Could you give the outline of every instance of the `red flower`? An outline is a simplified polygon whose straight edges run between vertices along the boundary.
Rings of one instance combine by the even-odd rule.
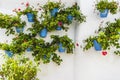
[[[105,56],[107,55],[107,51],[102,51],[102,55]]]
[[[62,26],[62,22],[58,22],[58,26]]]
[[[26,5],[27,8],[29,6],[29,2],[27,2]]]
[[[18,11],[22,10],[20,9],[19,7]]]
[[[77,48],[79,45],[77,42],[76,44]]]

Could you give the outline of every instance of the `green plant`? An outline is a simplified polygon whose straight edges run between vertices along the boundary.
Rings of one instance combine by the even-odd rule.
[[[53,40],[51,44],[53,44],[57,45],[61,43],[62,43],[64,48],[66,48],[67,53],[73,53],[74,43],[73,44],[72,39],[70,39],[67,35],[60,37],[57,35],[52,35],[51,37]]]
[[[41,29],[46,28],[47,28],[47,29],[49,32],[56,31],[56,29],[59,25],[63,30],[67,31],[69,28],[70,27],[66,27],[72,23],[72,21],[69,21],[67,18],[67,17],[70,13],[71,15],[74,19],[75,20],[81,23],[85,21],[86,18],[85,17],[80,11],[80,9],[78,5],[76,4],[78,3],[75,4],[71,7],[63,8],[65,7],[64,4],[62,6],[60,2],[49,2],[45,4],[42,9],[43,9],[43,13],[41,14],[40,19],[42,19],[40,23],[37,19],[36,22],[31,26],[33,27],[28,29],[34,34],[37,34]],[[51,10],[54,8],[57,8],[55,7],[57,5],[59,5],[58,11],[59,10],[56,14],[56,16],[52,17],[51,18],[50,11]],[[52,6],[53,7],[48,7],[48,6]],[[55,5],[54,7],[54,5],[51,4],[55,4]],[[66,24],[68,25],[65,25]]]
[[[64,6],[60,3],[62,2],[52,2],[48,1],[42,8],[43,9],[46,11],[50,11],[54,9],[54,8],[58,8],[59,9],[63,7]]]
[[[59,56],[55,53],[58,47],[55,45],[50,45],[49,43],[45,43],[47,44],[44,44],[40,46],[39,44],[35,44],[33,48],[33,53],[32,53],[34,57],[35,55],[35,61],[40,61],[41,62],[42,61],[44,63],[49,63],[52,59],[56,64],[60,65],[60,64],[62,60],[61,58],[60,60],[60,56]]]
[[[2,78],[2,80],[40,80],[37,78],[36,77],[38,70],[38,68],[36,64],[31,61],[27,58],[21,58],[23,57],[19,58],[16,58],[18,59],[12,58],[7,58],[4,64],[3,63],[0,71],[0,75]]]
[[[15,33],[14,28],[15,27],[23,27],[27,24],[25,22],[20,19],[20,17],[11,15],[9,15],[5,14],[7,15],[0,13],[0,20],[1,24],[0,22],[0,28],[3,28],[7,30],[6,33],[7,35],[12,34],[14,34]]]
[[[101,1],[97,1],[96,7],[98,11],[99,10],[101,12],[102,12],[106,9],[108,9],[109,10],[111,14],[116,14],[118,9],[118,3],[116,1],[112,1],[110,2],[107,0],[99,0]]]
[[[35,21],[37,16],[38,10],[36,9],[32,6],[30,6],[30,4],[28,2],[24,5],[27,7],[23,10],[19,9],[21,8],[12,10],[17,13],[18,16],[25,15],[28,13],[32,13],[34,15],[34,19]]]
[[[10,50],[10,46],[7,44],[5,44],[1,43],[0,45],[0,49],[5,50]]]
[[[32,36],[36,37],[35,36],[45,27],[40,23],[41,22],[37,20],[32,24],[32,28],[28,28],[29,31],[31,31]]]
[[[58,45],[49,43],[50,42],[46,42],[42,39],[38,39],[34,37],[31,36],[31,34],[28,34],[20,33],[17,37],[13,38],[13,40],[11,44],[7,44],[3,43],[0,44],[0,49],[4,50],[8,50],[12,52],[14,53],[12,54],[23,54],[27,48],[30,48],[32,52],[33,57],[34,55],[34,60],[37,62],[49,63],[51,60],[58,64],[59,66],[62,61],[62,59],[55,53],[58,48]]]
[[[73,15],[74,20],[75,20],[81,23],[84,22],[85,22],[86,17],[81,13],[80,8],[77,4],[76,2],[75,4],[70,7],[64,8],[63,11],[62,9],[60,14],[62,14],[62,13],[67,15],[68,17],[69,13],[72,17]],[[70,24],[69,20],[68,22],[67,20],[67,24]]]
[[[112,23],[108,22],[106,23],[106,27],[102,28],[99,28],[98,33],[98,35],[96,36],[91,36],[84,41],[87,43],[84,48],[84,50],[87,50],[91,48],[92,46],[93,48],[93,40],[97,40],[99,44],[100,42],[101,45],[103,50],[107,50],[108,48],[108,50],[112,47],[110,46],[114,47],[113,46],[117,49],[119,49],[120,47],[119,41],[120,37],[119,31],[120,29],[120,19],[116,19],[115,22]],[[116,54],[116,51],[115,52]]]
[[[34,56],[34,60],[37,62],[49,63],[51,60],[57,64],[60,65],[60,64],[62,61],[62,60],[59,55],[56,54],[56,50],[58,50],[59,44],[60,43],[62,43],[65,48],[68,54],[69,53],[73,53],[74,43],[72,41],[72,39],[71,39],[66,36],[59,37],[59,36],[52,35],[51,38],[53,39],[51,43],[50,42],[46,42],[42,39],[38,39],[34,37],[31,36],[31,34],[28,34],[20,33],[17,37],[13,38],[13,40],[11,44],[3,44],[5,43],[1,44],[3,43],[0,44],[0,48],[4,50],[10,50],[10,51],[14,53],[12,54],[20,54],[24,53],[27,48],[31,48],[32,54]]]

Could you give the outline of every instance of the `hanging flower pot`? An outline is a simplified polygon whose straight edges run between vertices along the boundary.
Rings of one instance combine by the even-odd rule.
[[[13,55],[13,53],[11,51],[7,50],[5,50],[5,53],[10,57],[14,56]]]
[[[100,17],[103,18],[107,17],[109,11],[110,10],[106,9],[102,12],[100,12]]]
[[[27,13],[28,22],[34,22],[34,14],[31,13]]]
[[[41,30],[39,34],[41,36],[39,37],[45,38],[47,36],[47,32],[48,32],[46,28],[45,28]]]
[[[96,51],[101,51],[102,49],[100,44],[95,40],[93,42],[94,47]]]
[[[61,26],[57,26],[56,30],[60,31],[62,29]]]
[[[68,21],[72,21],[73,19],[73,17],[70,13],[67,17]]]
[[[16,32],[18,33],[22,33],[24,29],[24,27],[16,27]]]
[[[58,8],[53,8],[55,9],[51,10],[51,16],[55,17],[57,12],[58,12]]]
[[[47,57],[48,56],[44,55],[43,58],[46,59]]]
[[[59,46],[58,51],[61,52],[65,52],[65,48],[63,47],[62,43],[59,43]]]
[[[63,28],[61,26],[63,25],[62,22],[58,22],[58,26],[57,26],[56,30],[61,30]]]
[[[31,50],[31,48],[29,47],[25,50],[28,52],[32,51]]]

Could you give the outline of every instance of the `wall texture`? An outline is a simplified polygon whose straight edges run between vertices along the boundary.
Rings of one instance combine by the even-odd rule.
[[[50,62],[52,63],[46,64],[41,64],[40,66],[41,72],[38,73],[38,76],[40,80],[74,80],[74,55],[71,55],[63,53],[58,53],[58,55],[61,55],[62,60],[63,58],[63,63],[59,66],[54,63]],[[31,5],[36,6],[37,3],[40,3],[41,5],[45,4],[48,0],[3,0],[5,1],[0,1],[0,12],[7,14],[15,14],[12,11],[13,9],[18,8],[23,8],[25,7],[21,6],[22,1],[23,2],[27,3],[25,2],[29,2]],[[70,38],[74,40],[74,35],[75,25],[73,22],[73,24],[69,26],[71,27],[70,30],[67,32],[62,31],[58,32],[48,33],[49,35],[48,34],[47,38],[45,38],[46,41],[50,41],[50,37],[48,37],[52,34],[64,35],[68,35]],[[14,37],[13,35],[7,36],[3,33],[5,33],[5,30],[1,29],[0,30],[0,42],[4,43],[8,42],[6,43],[10,43],[13,37]],[[64,3],[65,3],[66,6],[71,6],[71,4],[72,4],[76,1],[72,0],[66,1],[64,0],[60,0]],[[25,29],[26,30],[29,26],[30,28],[32,23],[27,23],[27,25]],[[29,52],[28,54],[26,51],[26,56],[32,57]],[[1,63],[4,61],[2,56],[1,55],[0,62],[1,60],[0,64]],[[23,18],[26,22],[27,21],[27,17],[25,16],[23,16]],[[4,51],[1,51],[0,53],[4,53]],[[50,0],[53,1],[59,1],[57,0]],[[27,33],[27,31],[23,31],[26,33]]]
[[[63,63],[59,66],[51,62],[50,64],[41,64],[40,66],[41,72],[38,73],[38,78],[39,76],[40,80],[120,80],[119,73],[120,75],[120,57],[113,54],[112,50],[110,51],[108,51],[108,55],[107,56],[103,56],[102,57],[101,52],[96,52],[93,48],[87,51],[83,52],[82,48],[78,47],[75,50],[75,55],[62,54],[58,53],[62,57],[63,61]],[[109,14],[108,18],[103,19],[99,18],[99,16],[94,13],[93,14],[94,10],[93,4],[94,6],[94,0],[77,0],[81,8],[82,13],[86,15],[87,18],[86,23],[83,23],[79,25],[73,23],[71,26],[70,30],[67,32],[61,31],[63,32],[54,32],[49,34],[49,35],[53,34],[57,34],[62,35],[66,34],[76,42],[83,46],[84,45],[83,40],[90,36],[94,34],[95,30],[97,30],[99,25],[101,22],[102,21],[106,22],[107,21],[114,21],[114,18],[119,18],[120,13],[113,15]],[[15,14],[11,11],[15,8],[21,8],[21,2],[30,2],[30,4],[35,6],[38,2],[42,5],[46,2],[48,1],[46,0],[6,0],[2,1],[2,0],[0,2],[0,12],[2,12],[6,14]],[[5,42],[10,43],[10,42],[14,36],[13,35],[7,36],[4,34],[6,30],[0,29],[0,42]],[[66,4],[66,6],[69,6],[75,2],[75,0],[61,0],[62,2]],[[3,61],[3,57],[1,55],[0,57],[0,63],[4,62]],[[31,23],[27,23],[27,27],[26,29],[31,26]],[[48,35],[48,37],[44,40],[48,41],[50,40]],[[26,19],[25,15],[23,19],[27,21],[27,17]],[[28,52],[26,55],[31,57]],[[53,1],[58,1],[56,0],[50,0]],[[1,53],[3,52],[2,50]]]
[[[108,55],[104,56],[101,54],[101,50],[100,52],[95,51],[94,48],[91,48],[90,50],[83,52],[82,48],[76,48],[75,63],[75,75],[76,79],[74,80],[120,80],[120,75],[119,77],[120,71],[120,57],[115,55],[114,55],[112,50],[108,51]],[[103,19],[99,18],[99,16],[92,12],[94,12],[94,1],[96,0],[78,0],[78,2],[80,5],[82,11],[87,17],[86,23],[84,23],[80,25],[79,26],[77,30],[78,30],[76,34],[76,42],[77,42],[81,45],[83,46],[84,45],[83,40],[90,36],[90,35],[94,35],[96,29],[97,30],[99,26],[99,24],[102,22],[100,21],[104,21],[104,23],[108,21],[114,21],[114,18],[119,18],[120,12],[118,14],[114,15],[109,14],[108,17]]]

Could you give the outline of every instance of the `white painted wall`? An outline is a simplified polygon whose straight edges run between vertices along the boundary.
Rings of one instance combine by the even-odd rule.
[[[40,66],[41,72],[38,73],[38,78],[41,80],[74,80],[74,55],[67,54],[63,53],[58,53],[58,55],[61,55],[62,60],[63,58],[63,63],[59,66],[52,62],[48,64],[41,64]],[[0,0],[0,12],[7,14],[13,14],[12,10],[15,8],[23,8],[25,7],[21,6],[21,3],[24,2],[29,2],[31,5],[36,6],[37,3],[40,3],[41,5],[46,4],[44,3],[48,1],[46,0]],[[70,30],[67,32],[62,31],[58,32],[60,31],[49,33],[48,32],[49,36],[48,34],[47,38],[45,38],[46,41],[50,41],[49,35],[50,36],[52,34],[67,35],[72,39],[74,40],[75,39],[74,36],[75,25],[73,22],[73,24],[69,26],[71,27]],[[14,36],[13,35],[7,36],[3,33],[5,33],[5,30],[1,29],[0,30],[0,42],[5,43],[6,43],[6,40],[9,44]],[[61,0],[62,2],[66,4],[66,6],[71,6],[71,4],[72,4],[76,1],[72,0],[66,1],[65,0]],[[31,27],[31,23],[27,23],[27,25],[25,29],[25,30],[29,27]],[[4,62],[3,61],[3,57],[1,55],[0,60],[1,62],[0,63]],[[26,22],[27,20],[26,16],[23,16],[23,18]],[[31,53],[26,53],[27,56],[32,57],[30,54]],[[5,51],[0,51],[0,53],[2,53]],[[50,0],[53,1],[59,1],[57,0]],[[24,31],[25,33],[27,32],[25,31]]]
[[[52,62],[49,64],[45,64],[47,65],[41,64],[40,66],[41,70],[42,71],[38,73],[38,78],[39,76],[40,80],[120,80],[120,75],[119,77],[120,71],[120,57],[113,54],[112,50],[107,52],[110,53],[106,56],[102,56],[101,53],[102,52],[96,52],[93,48],[87,51],[83,52],[82,48],[78,47],[75,50],[76,55],[69,55],[62,53],[64,54],[57,53],[62,56],[63,62],[60,66],[58,66]],[[93,35],[95,31],[96,30],[97,30],[100,23],[100,22],[104,20],[104,22],[109,21],[114,21],[114,18],[119,18],[120,13],[119,13],[115,15],[108,14],[110,15],[107,18],[103,19],[99,18],[99,16],[94,13],[93,14],[94,7],[91,5],[94,5],[94,0],[77,0],[81,8],[81,10],[87,17],[86,23],[82,23],[78,27],[74,27],[78,25],[72,24],[70,30],[67,32],[61,31],[63,32],[54,32],[49,34],[57,34],[61,35],[66,34],[71,38],[74,40],[75,39],[80,45],[84,45],[84,43],[82,41],[91,35]],[[13,14],[12,11],[14,8],[18,8],[21,7],[20,3],[23,2],[30,2],[30,4],[34,5],[39,2],[40,4],[44,4],[47,0],[6,0],[2,1],[2,0],[0,2],[0,12],[2,12],[8,14]],[[2,31],[0,28],[0,42],[6,42],[7,39],[9,44],[10,40],[11,41],[14,36],[10,35],[8,38],[4,33],[6,31],[2,29]],[[74,0],[60,0],[68,6],[75,2]],[[0,58],[1,64],[3,60],[3,59],[2,55]],[[30,27],[31,23],[27,23],[27,27]],[[49,41],[49,35],[45,40]],[[26,17],[23,18],[27,21]],[[28,53],[27,56],[30,56]],[[2,50],[0,53],[3,52]],[[56,1],[58,0],[53,0]],[[75,35],[74,33],[75,31]]]
[[[120,57],[115,55],[114,55],[112,50],[110,51],[108,51],[108,55],[106,56],[102,56],[101,52],[98,52],[93,49],[95,48],[91,48],[90,50],[83,52],[82,48],[76,48],[75,61],[75,80],[120,80],[120,75],[119,77],[120,71]],[[83,46],[84,44],[82,41],[91,35],[94,35],[95,30],[97,30],[100,23],[100,22],[104,20],[104,22],[109,21],[114,21],[114,18],[119,18],[120,12],[118,14],[114,15],[109,14],[109,16],[108,17],[103,19],[99,18],[99,16],[94,13],[93,14],[94,7],[91,5],[94,5],[94,0],[78,0],[78,2],[80,5],[82,11],[87,17],[86,23],[81,24],[77,29],[78,30],[76,34],[76,42],[77,42],[81,45]]]

